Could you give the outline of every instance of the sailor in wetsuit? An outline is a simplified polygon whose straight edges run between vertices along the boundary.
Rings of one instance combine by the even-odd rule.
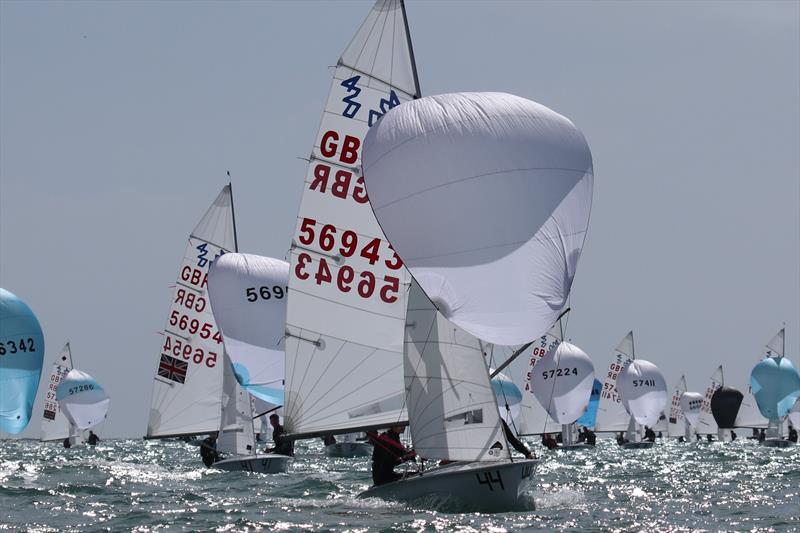
[[[395,467],[415,457],[415,452],[406,449],[400,441],[400,435],[404,430],[404,426],[393,426],[387,431],[379,436],[373,433],[367,433],[373,446],[372,467],[372,472],[373,482],[375,486],[381,485],[402,478],[401,474],[394,472]]]
[[[94,446],[100,441],[99,437],[92,431],[90,429],[89,435],[87,441],[88,444]]]
[[[273,429],[273,437],[274,447],[265,451],[273,453],[291,456],[294,456],[293,446],[294,442],[285,436],[285,431],[283,426],[279,422],[279,416],[276,414],[272,414],[269,419]]]
[[[219,455],[216,449],[217,434],[215,433],[209,435],[207,438],[200,442],[200,452],[202,461],[206,467],[211,467],[215,462],[219,460]]]
[[[524,455],[526,459],[532,459],[533,456],[529,449],[517,438],[505,421],[501,418],[501,422],[507,442],[520,453]],[[502,448],[501,444],[497,441],[491,448]]]

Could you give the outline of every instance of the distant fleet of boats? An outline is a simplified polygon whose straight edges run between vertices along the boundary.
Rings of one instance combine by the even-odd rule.
[[[287,472],[292,454],[259,450],[270,416],[279,415],[272,428],[281,439],[323,438],[329,456],[348,457],[371,454],[376,430],[407,426],[420,466],[398,479],[369,488],[361,496],[406,500],[432,496],[454,498],[477,510],[512,507],[535,472],[539,459],[513,457],[509,444],[517,436],[541,436],[547,447],[574,450],[593,447],[596,432],[613,432],[623,448],[652,447],[657,433],[686,441],[713,434],[720,441],[736,439],[735,428],[749,428],[767,446],[790,446],[789,432],[800,423],[800,375],[785,354],[785,328],[769,341],[745,392],[726,386],[720,365],[704,394],[688,391],[683,375],[670,394],[664,376],[654,363],[637,357],[633,331],[624,336],[603,376],[597,376],[591,357],[565,337],[569,296],[588,226],[593,186],[592,156],[583,135],[566,117],[530,100],[502,93],[462,93],[422,97],[403,1],[379,0],[339,58],[309,162],[288,261],[239,253],[232,188],[226,185],[189,235],[160,342],[145,438],[151,439],[213,437],[195,443],[214,450],[214,469],[268,473]],[[0,430],[18,435],[29,423],[44,359],[44,341],[39,323],[30,308],[10,292],[0,288]],[[54,361],[44,400],[41,439],[72,445],[83,442],[85,432],[105,419],[110,400],[99,382],[75,367],[68,343]]]

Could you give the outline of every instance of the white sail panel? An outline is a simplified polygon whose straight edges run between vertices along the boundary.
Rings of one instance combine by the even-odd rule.
[[[488,370],[479,341],[442,316],[415,282],[412,286],[407,319],[408,323],[404,363],[411,433],[415,449],[419,455],[427,459],[471,461],[498,460],[510,457],[507,443],[501,426],[495,394],[489,381]]]
[[[596,432],[624,431],[628,429],[630,418],[620,399],[617,384],[617,380],[620,373],[631,360],[633,353],[633,333],[629,332],[617,348],[615,357],[610,364],[604,378],[602,391],[598,406],[596,425]]]
[[[704,395],[701,411],[696,428],[697,434],[714,434],[718,432],[718,427],[711,411],[711,399],[715,391],[719,388],[724,385],[723,368],[721,364],[712,375],[710,383]]]
[[[551,418],[560,424],[571,424],[577,420],[587,408],[594,380],[594,366],[590,358],[579,347],[567,342],[562,342],[556,350],[550,352],[538,362],[532,374],[531,384],[535,396],[539,402],[547,411]]]
[[[419,95],[416,86],[408,84],[415,76],[404,12],[400,0],[382,0],[377,3],[339,61],[310,160],[290,255],[290,296],[287,309],[285,402],[286,428],[289,433],[347,432],[356,429],[385,425],[405,419],[402,357],[409,274],[383,235],[370,206],[361,175],[361,145],[369,127],[389,109]]]
[[[43,441],[62,440],[74,434],[66,417],[60,408],[56,398],[56,392],[59,385],[73,367],[70,345],[68,342],[54,361],[48,382],[47,391],[45,395],[40,438]]]
[[[227,355],[231,360],[237,380],[249,393],[275,405],[283,405],[284,353],[284,343],[289,272],[289,265],[285,261],[250,254],[228,253],[213,262],[209,270],[208,291],[214,317],[222,333]]]
[[[508,366],[511,379],[521,388],[522,396],[519,414],[515,421],[516,430],[519,435],[532,435],[544,433],[553,433],[561,430],[561,426],[548,415],[544,407],[536,400],[531,383],[531,377],[535,366],[548,352],[556,350],[561,340],[551,333],[544,335],[535,341],[518,357]],[[509,352],[506,357],[500,358],[495,357],[495,361],[502,361],[516,351],[506,347],[494,346],[493,348],[495,355],[500,350]]]
[[[687,421],[693,428],[697,428],[704,400],[704,396],[702,394],[695,392],[685,392],[681,397],[681,408]]]
[[[779,356],[785,356],[785,328],[783,328],[765,345],[769,351],[768,356],[773,354]]]
[[[110,400],[106,392],[94,378],[85,372],[73,368],[57,387],[56,397],[60,407],[70,424],[82,430],[91,428],[104,421],[110,404]]]
[[[687,389],[685,380],[685,376],[681,376],[672,393],[670,404],[670,409],[668,423],[668,437],[679,437],[685,435],[685,431],[686,423],[681,403],[681,398]]]
[[[217,431],[220,425],[223,347],[222,339],[213,317],[207,293],[208,268],[214,259],[225,253],[235,251],[236,243],[233,227],[233,210],[230,186],[225,186],[192,232],[182,260],[166,324],[162,334],[159,358],[154,381],[147,433],[148,438],[209,433]]]
[[[761,414],[759,410],[754,395],[748,385],[748,391],[743,396],[735,421],[735,427],[754,428],[766,428],[769,423],[768,419]]]
[[[224,360],[221,421],[217,443],[217,449],[221,454],[236,455],[252,455],[256,453],[255,447],[255,439],[250,396],[240,385],[234,373],[232,363],[225,354]]]
[[[582,133],[566,118],[535,102],[505,93],[459,93],[426,97],[395,107],[369,132],[364,144],[364,177],[375,214],[390,241],[434,304],[451,321],[478,338],[503,346],[530,342],[547,331],[565,307],[585,237],[592,197],[593,175],[591,154]]]
[[[635,419],[638,424],[649,426],[655,426],[662,414],[667,402],[667,386],[663,375],[656,365],[644,360],[634,360],[629,363],[620,373],[617,379],[617,387],[622,404],[631,416]]]
[[[795,429],[800,429],[800,399],[798,399],[789,413],[788,418],[792,424]]]

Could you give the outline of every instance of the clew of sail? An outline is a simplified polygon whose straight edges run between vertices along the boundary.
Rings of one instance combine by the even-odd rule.
[[[405,421],[403,373],[403,342],[410,276],[384,236],[369,204],[361,171],[361,145],[368,130],[388,109],[420,96],[403,3],[399,0],[378,0],[339,60],[308,167],[291,250],[286,330],[285,429],[295,436],[324,433],[343,433]]]
[[[59,385],[73,367],[70,345],[68,342],[54,361],[49,380],[44,402],[43,416],[41,422],[41,441],[47,441],[62,440],[76,434],[77,430],[73,428],[60,408],[56,398],[56,392]]]
[[[413,282],[409,298],[404,365],[406,387],[408,391],[408,410],[414,447],[419,455],[428,459],[471,461],[502,460],[510,457],[507,443],[501,426],[496,397],[488,375],[488,367],[484,358],[480,341],[457,326],[440,314],[419,286]]]
[[[191,233],[179,271],[166,326],[163,331],[157,368],[154,380],[147,432],[147,438],[157,438],[208,433],[219,430],[220,424],[223,353],[222,338],[213,317],[207,294],[207,279],[209,266],[217,256],[236,250],[236,243],[231,186],[226,185]]]

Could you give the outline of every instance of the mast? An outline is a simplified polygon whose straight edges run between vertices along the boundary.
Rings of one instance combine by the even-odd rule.
[[[415,92],[414,99],[420,98],[421,92],[419,80],[416,65],[415,57],[409,29],[408,18],[406,13],[404,0],[400,0],[400,4],[402,13],[410,59],[413,75],[415,87]]]
[[[234,252],[239,252],[238,243],[237,231],[236,226],[236,218],[235,214],[234,201],[232,189],[232,182],[230,179],[230,171],[226,171],[229,182],[228,186],[230,191],[231,205],[231,214],[233,225],[234,248]]]

